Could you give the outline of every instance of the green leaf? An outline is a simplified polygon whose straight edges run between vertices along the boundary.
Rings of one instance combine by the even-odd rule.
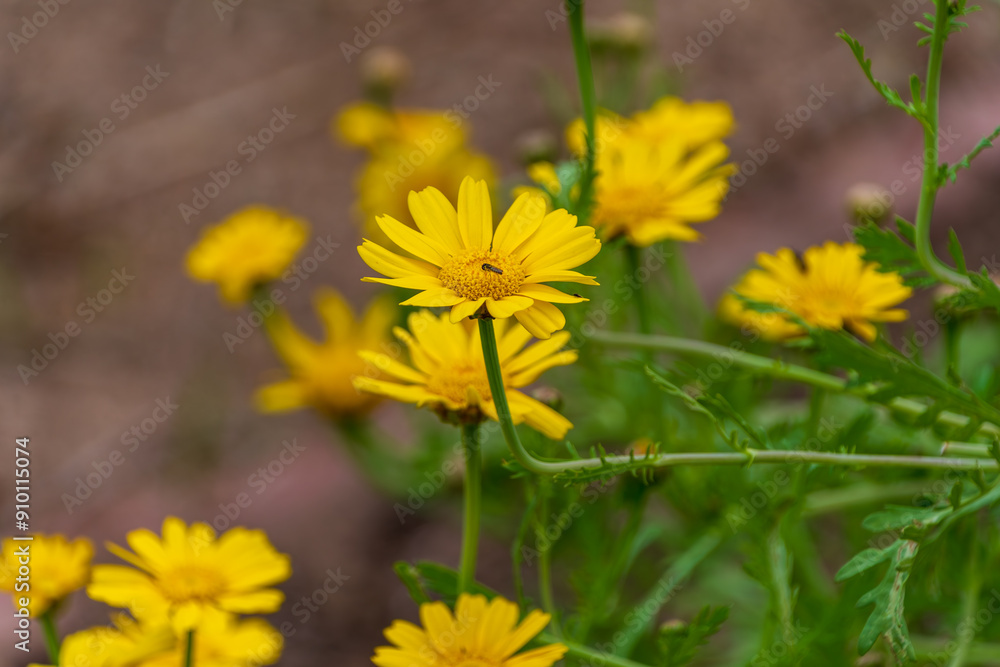
[[[998,126],[991,134],[979,141],[972,151],[962,158],[955,164],[949,167],[947,173],[947,179],[952,183],[956,181],[958,170],[970,168],[971,163],[980,153],[988,148],[992,147],[993,143],[1000,135],[1000,126]]]
[[[960,242],[954,229],[949,227],[949,237],[948,250],[958,270],[963,274],[968,273],[964,253]]]
[[[906,103],[895,89],[875,78],[872,72],[872,63],[870,59],[866,58],[864,46],[857,40],[848,34],[844,29],[836,34],[847,43],[869,81],[889,105],[901,109],[926,125],[926,121],[920,107]]]
[[[938,524],[954,510],[950,505],[945,508],[901,506],[889,505],[885,509],[873,513],[867,516],[861,524],[865,529],[874,532],[898,531],[907,528],[914,528],[921,529]]]
[[[410,563],[403,561],[398,561],[393,566],[394,571],[407,590],[414,602],[418,605],[431,601],[421,582],[419,571]]]
[[[884,549],[869,548],[857,554],[836,573],[834,581],[841,582],[857,575],[887,560],[892,557],[894,548],[898,545],[898,540],[897,543]]]
[[[871,222],[859,226],[854,229],[854,241],[865,248],[864,260],[877,264],[878,271],[886,273],[893,272],[900,275],[906,285],[917,288],[935,285],[936,281],[927,273],[920,261],[913,243],[915,231],[912,225],[901,218],[897,218],[898,233],[890,229],[885,229]]]
[[[910,540],[899,540],[890,550],[892,559],[890,566],[882,580],[876,587],[862,596],[857,603],[858,608],[874,603],[874,607],[859,637],[858,646],[859,654],[864,655],[872,648],[880,636],[884,636],[899,663],[905,663],[915,659],[915,652],[909,637],[909,633],[904,614],[905,587],[909,577],[911,565],[919,547],[917,542]]]
[[[690,663],[695,658],[700,647],[708,643],[709,638],[719,632],[720,628],[728,618],[730,610],[728,606],[717,607],[705,606],[696,615],[689,624],[672,624],[661,628],[659,643],[664,656],[663,660],[660,664],[666,667],[681,667]]]
[[[458,595],[458,574],[456,570],[430,561],[418,561],[415,566],[416,571],[424,587],[439,595],[446,604],[453,607]],[[500,594],[494,590],[479,583],[474,583],[469,592],[483,595],[488,599],[492,599]]]

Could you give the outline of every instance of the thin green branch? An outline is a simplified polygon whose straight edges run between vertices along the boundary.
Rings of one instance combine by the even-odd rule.
[[[986,471],[1000,470],[1000,464],[994,460],[987,461],[975,459],[920,456],[874,455],[794,450],[769,450],[747,449],[741,452],[702,452],[655,454],[637,458],[633,455],[604,456],[596,458],[555,461],[540,460],[528,452],[520,440],[513,423],[505,392],[492,319],[478,319],[485,364],[492,396],[503,435],[510,450],[519,463],[532,473],[546,475],[610,467],[612,473],[619,465],[623,471],[637,467],[662,468],[683,465],[734,465],[799,463],[854,467],[886,467],[972,471],[980,469]]]
[[[638,334],[596,331],[589,337],[596,342],[617,347],[642,348],[670,352],[691,354],[724,361],[728,364],[752,370],[777,378],[804,383],[820,388],[842,393],[847,392],[864,398],[870,388],[863,386],[849,387],[846,380],[833,375],[725,346],[696,340],[666,336],[646,336]],[[887,407],[893,411],[916,417],[926,412],[929,407],[914,400],[898,397],[888,401]],[[938,424],[959,429],[966,427],[971,422],[967,416],[943,410],[937,417]],[[1000,436],[1000,426],[989,423],[982,423],[979,433],[990,436]]]
[[[54,614],[51,609],[39,616],[38,620],[42,628],[47,650],[51,664],[56,665],[60,664],[60,643],[57,630],[55,625]]]
[[[935,278],[945,283],[965,288],[973,287],[969,277],[947,266],[935,255],[931,242],[931,220],[938,189],[944,184],[939,168],[939,105],[941,73],[944,46],[950,26],[948,0],[935,0],[936,13],[930,45],[925,94],[922,107],[924,124],[924,170],[916,217],[916,249],[918,258],[925,269]]]
[[[482,448],[478,438],[478,424],[463,424],[462,429],[462,440],[466,463],[466,472],[464,484],[464,515],[462,548],[458,584],[459,593],[471,591],[475,580],[480,524],[482,488]]]
[[[595,135],[596,121],[596,92],[589,49],[584,30],[584,0],[565,0],[581,99],[582,111],[585,130],[586,151],[582,176],[579,182],[580,187],[574,211],[583,225],[589,217],[593,182],[595,174],[596,139]]]

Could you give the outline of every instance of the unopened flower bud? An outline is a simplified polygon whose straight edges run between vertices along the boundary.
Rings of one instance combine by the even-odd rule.
[[[535,129],[522,134],[516,139],[515,144],[516,153],[521,163],[526,166],[540,162],[555,162],[557,155],[558,146],[556,138],[553,133],[545,129]]]
[[[409,59],[400,51],[391,47],[375,47],[365,54],[359,63],[363,85],[370,96],[377,100],[391,99],[393,93],[401,87],[409,78],[411,71],[411,65]]]
[[[646,49],[652,41],[653,30],[649,20],[643,16],[632,12],[621,12],[611,17],[592,21],[589,27],[588,34],[592,48],[597,51],[607,50],[622,53],[637,53]]]
[[[888,220],[890,216],[894,199],[893,195],[886,189],[878,184],[867,182],[861,182],[850,187],[846,192],[845,201],[848,213],[853,221],[860,224],[870,220],[878,224]]]

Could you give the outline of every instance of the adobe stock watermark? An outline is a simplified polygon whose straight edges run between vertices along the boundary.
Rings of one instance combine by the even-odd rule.
[[[447,132],[441,127],[435,127],[427,136],[416,139],[413,143],[413,147],[409,152],[399,156],[395,168],[384,172],[383,176],[391,192],[395,192],[396,188],[408,178],[440,149],[442,144],[447,142],[449,138]],[[469,117],[501,86],[502,82],[496,81],[491,73],[477,78],[478,84],[472,93],[443,113],[446,120],[456,129],[460,128]]]
[[[317,236],[312,251],[301,259],[295,261],[281,276],[281,281],[287,288],[273,287],[266,297],[253,298],[250,303],[251,313],[237,316],[235,330],[223,332],[222,339],[229,352],[233,353],[237,346],[249,339],[264,323],[267,317],[273,314],[278,306],[284,303],[289,293],[295,292],[318,270],[320,265],[331,257],[334,251],[339,248],[340,244],[332,241],[329,234],[325,237]]]
[[[246,481],[246,485],[257,497],[264,493],[288,467],[292,465],[307,448],[298,444],[296,438],[282,441],[282,449],[276,457],[249,475]],[[254,497],[247,491],[241,491],[234,497],[232,502],[219,503],[219,508],[221,512],[212,519],[211,524],[215,529],[221,532],[227,529],[236,522],[242,512],[253,504]]]
[[[349,63],[371,45],[381,34],[383,30],[389,26],[395,16],[399,15],[404,10],[405,6],[401,0],[389,0],[383,8],[370,10],[372,20],[366,22],[363,26],[359,25],[354,27],[352,42],[341,41],[339,47],[347,63]]]
[[[76,319],[71,319],[60,329],[47,335],[50,342],[31,350],[31,358],[28,364],[19,364],[16,369],[26,387],[34,377],[38,377],[83,330],[81,325]],[[75,311],[85,325],[92,323],[136,277],[127,272],[126,266],[112,271],[107,286],[79,303]]]
[[[703,20],[702,24],[705,29],[694,35],[688,35],[684,51],[674,51],[672,55],[673,61],[679,72],[683,72],[685,67],[693,64],[724,32],[727,26],[735,22],[738,16],[733,9],[727,8],[722,10],[716,18]],[[751,0],[730,0],[740,12],[744,11],[749,7]]]
[[[146,100],[150,92],[156,89],[171,73],[160,70],[160,64],[145,67],[146,73],[140,81],[128,91],[115,98],[110,104],[110,110],[113,115],[104,117],[92,128],[83,129],[81,133],[83,138],[74,145],[66,145],[64,162],[53,161],[51,165],[58,182],[62,182],[66,176],[82,165],[85,158],[89,157],[108,135],[112,134],[118,127],[115,123],[115,118],[119,122],[125,121],[138,106],[142,102]]]
[[[81,477],[75,479],[76,485],[72,494],[63,492],[61,498],[68,514],[72,515],[77,507],[81,506],[126,462],[128,454],[135,452],[152,435],[179,409],[180,405],[174,402],[168,397],[155,399],[155,406],[149,415],[121,433],[120,442],[126,449],[114,449],[105,457],[91,462],[92,471]]]
[[[59,12],[62,6],[68,5],[71,0],[35,0],[40,10],[28,16],[22,16],[20,28],[16,33],[12,31],[8,32],[8,40],[15,54],[19,53],[20,49],[36,36]]]
[[[914,15],[918,14],[925,6],[934,4],[929,0],[904,0],[902,2],[891,5],[893,10],[888,18],[880,18],[877,22],[877,26],[884,40],[888,42],[889,36],[905,27],[912,27],[914,20]]]
[[[233,178],[241,173],[244,166],[254,161],[297,116],[287,111],[287,106],[280,109],[274,106],[270,120],[255,133],[250,135],[237,146],[236,152],[240,156],[244,156],[242,160],[230,159],[219,171],[209,170],[207,181],[201,186],[197,186],[192,189],[193,196],[190,203],[183,202],[178,205],[179,212],[186,225],[205,210],[222,191],[231,184]]]
[[[620,310],[623,303],[630,301],[654,275],[664,267],[667,258],[671,256],[661,245],[648,246],[644,255],[643,264],[617,281],[614,286],[614,291],[618,298],[608,298],[588,309],[583,322],[577,330],[571,330],[572,336],[568,344],[572,349],[578,349],[591,337],[608,323],[609,318]]]
[[[809,93],[803,103],[777,120],[774,127],[784,141],[790,140],[835,94],[827,89],[824,83],[810,86]],[[726,194],[726,198],[745,185],[750,177],[755,175],[781,147],[780,141],[772,136],[765,140],[760,147],[747,149],[746,153],[749,159],[740,162],[738,172],[731,177]]]

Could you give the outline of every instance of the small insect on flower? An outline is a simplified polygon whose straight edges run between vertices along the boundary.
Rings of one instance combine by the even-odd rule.
[[[394,243],[417,258],[405,257],[367,239],[358,249],[366,264],[386,277],[364,279],[420,292],[401,305],[449,308],[452,323],[480,313],[498,319],[514,317],[534,336],[544,340],[565,326],[565,317],[554,304],[578,303],[584,300],[544,284],[548,282],[570,282],[596,286],[595,278],[570,270],[593,258],[602,247],[592,227],[578,226],[576,217],[561,209],[547,213],[545,199],[527,192],[517,198],[495,229],[487,182],[466,178],[460,186],[457,209],[440,191],[432,187],[409,194],[409,207],[419,230],[414,230],[389,216],[380,217],[377,224]]]
[[[545,645],[514,655],[549,624],[550,615],[537,610],[530,611],[518,624],[519,610],[516,604],[498,596],[489,601],[483,596],[462,593],[458,598],[454,613],[442,602],[431,602],[420,605],[421,627],[398,619],[383,633],[393,646],[378,647],[371,661],[379,667],[406,667],[418,665],[430,667],[550,667],[564,656],[568,649],[561,643]]]

